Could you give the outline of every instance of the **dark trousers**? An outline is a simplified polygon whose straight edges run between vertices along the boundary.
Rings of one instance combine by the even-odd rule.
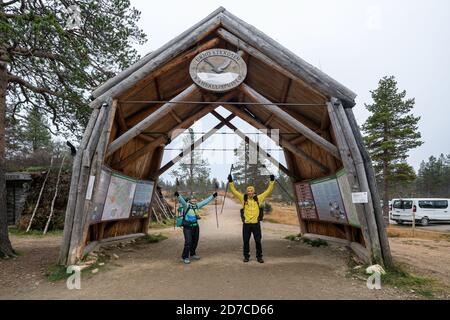
[[[252,224],[248,224],[244,223],[243,226],[243,254],[245,258],[249,258],[250,256],[250,249],[249,244],[251,236],[252,233],[253,235],[256,246],[256,257],[258,258],[262,258],[262,247],[261,240],[262,236],[260,223]]]
[[[199,238],[199,227],[197,226],[188,226],[183,228],[184,237],[185,241],[182,256],[183,259],[187,259],[191,256],[196,255],[196,249],[198,244]]]

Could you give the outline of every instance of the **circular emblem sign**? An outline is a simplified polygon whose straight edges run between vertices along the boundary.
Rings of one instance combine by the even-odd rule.
[[[200,53],[191,61],[190,68],[190,76],[197,85],[209,91],[222,92],[228,91],[237,87],[244,81],[247,73],[247,68],[245,62],[239,54],[225,49],[210,49]]]

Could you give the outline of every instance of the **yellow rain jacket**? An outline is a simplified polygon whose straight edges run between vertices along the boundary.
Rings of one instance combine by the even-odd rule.
[[[231,191],[235,197],[239,200],[242,205],[244,209],[244,213],[245,223],[258,223],[259,209],[258,203],[252,198],[248,198],[246,203],[244,203],[244,194],[243,194],[236,190],[233,182],[229,182],[229,186]],[[270,181],[267,189],[262,193],[257,196],[259,204],[262,204],[266,197],[272,192],[274,185],[275,181]]]

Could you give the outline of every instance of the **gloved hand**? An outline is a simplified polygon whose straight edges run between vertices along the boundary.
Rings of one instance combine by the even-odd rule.
[[[179,196],[179,195],[178,191],[175,191],[174,196],[178,198]]]
[[[233,179],[231,174],[229,175],[228,176],[228,182],[233,182]]]
[[[270,176],[270,181],[275,181],[275,177],[272,173]]]
[[[213,195],[214,198],[216,198],[218,194],[216,193],[218,192],[214,192]]]

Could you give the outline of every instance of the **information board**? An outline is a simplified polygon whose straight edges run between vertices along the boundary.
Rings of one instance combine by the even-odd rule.
[[[152,196],[154,187],[154,183],[150,181],[137,181],[136,187],[133,201],[131,211],[131,217],[147,217],[149,213],[150,209],[151,201]]]
[[[93,197],[93,210],[91,214],[91,223],[95,223],[101,221],[104,207],[109,187],[111,176],[111,170],[105,167],[103,167],[101,172],[97,188],[95,193]]]
[[[136,186],[136,181],[130,177],[114,172],[112,172],[108,192],[106,198],[102,216],[102,221],[125,219],[129,218],[135,192]]]
[[[314,201],[310,185],[308,182],[302,182],[295,184],[295,189],[298,201],[298,205],[300,213],[301,219],[317,219],[316,207]]]
[[[318,215],[320,220],[328,221],[338,223],[347,223],[347,219],[344,206],[341,195],[337,180],[335,176],[331,176],[316,180],[311,182],[311,188]]]

